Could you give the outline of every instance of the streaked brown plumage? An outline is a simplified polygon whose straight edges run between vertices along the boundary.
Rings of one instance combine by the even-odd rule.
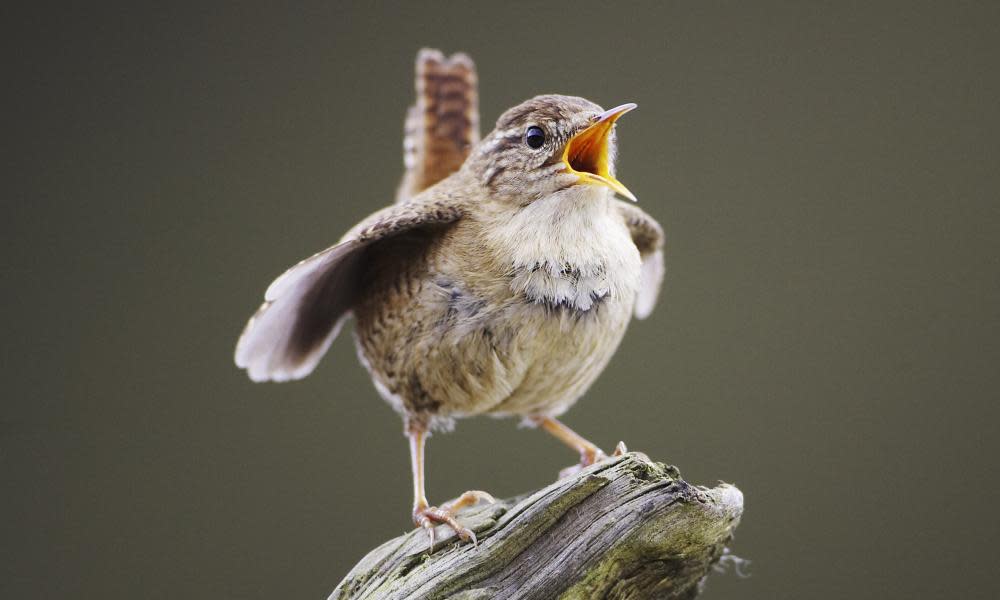
[[[469,57],[460,52],[447,59],[437,50],[423,49],[418,54],[416,64],[416,102],[407,112],[404,131],[404,163],[406,170],[397,194],[397,202],[402,202],[458,170],[472,148],[479,140],[479,121],[477,79],[474,65]]]
[[[478,143],[475,69],[464,54],[448,59],[431,50],[418,54],[418,101],[407,117],[407,171],[398,194],[399,203],[376,212],[350,230],[338,244],[296,265],[268,287],[264,304],[248,324],[237,346],[236,361],[255,381],[297,379],[310,373],[331,343],[345,317],[354,314],[357,350],[381,395],[404,417],[414,468],[414,521],[427,528],[444,521],[465,538],[474,537],[452,517],[457,508],[490,497],[473,491],[441,510],[428,505],[423,490],[423,446],[427,431],[450,428],[456,418],[485,414],[521,417],[544,428],[578,450],[585,465],[603,456],[600,450],[555,420],[590,387],[615,351],[633,314],[643,317],[652,309],[662,274],[662,229],[643,210],[614,198],[613,191],[632,196],[614,177],[614,122],[635,105],[626,105],[607,111],[582,98],[552,95],[535,97],[503,113],[492,133]]]

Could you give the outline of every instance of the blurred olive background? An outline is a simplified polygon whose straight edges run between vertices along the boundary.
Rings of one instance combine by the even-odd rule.
[[[3,411],[0,420],[0,595],[4,598],[324,598],[367,549],[410,528],[408,457],[399,419],[377,396],[344,333],[314,375],[299,383],[254,385],[231,363],[235,339],[273,277],[391,199],[401,171],[402,115],[412,99],[412,60],[422,45],[469,52],[479,66],[484,130],[508,107],[539,92],[578,93],[606,106],[634,100],[641,108],[620,122],[620,176],[668,232],[668,276],[655,315],[633,327],[606,373],[564,420],[607,449],[621,438],[700,483],[735,482],[746,494],[746,512],[732,551],[752,561],[750,578],[713,574],[704,598],[996,597],[997,405],[1000,376],[1000,151],[1000,4],[623,3],[569,3],[298,5],[63,7],[6,13],[4,178]],[[543,486],[576,458],[552,439],[508,421],[477,419],[429,441],[429,495],[440,502],[472,487],[507,496]]]

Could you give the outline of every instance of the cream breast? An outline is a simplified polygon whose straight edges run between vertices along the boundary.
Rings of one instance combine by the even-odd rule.
[[[609,300],[632,302],[639,287],[640,275],[640,260],[638,251],[621,217],[614,207],[608,190],[594,186],[575,186],[529,204],[504,221],[485,229],[485,237],[492,250],[500,254],[499,261],[508,265],[511,273],[510,290],[535,302],[587,311],[597,304]]]

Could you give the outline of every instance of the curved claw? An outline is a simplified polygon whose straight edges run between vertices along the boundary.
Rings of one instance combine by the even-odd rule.
[[[427,530],[429,537],[429,551],[433,552],[435,543],[436,541],[435,526],[431,519],[425,517],[421,521],[420,526]]]
[[[562,469],[557,476],[561,479],[575,474],[587,467],[614,458],[622,456],[629,452],[624,442],[620,441],[616,446],[610,457],[597,447],[591,452],[587,452],[581,453],[581,459],[579,463]]]
[[[448,525],[463,541],[471,542],[474,546],[478,546],[478,540],[474,532],[468,528],[461,525],[456,519],[454,515],[461,508],[482,502],[495,503],[495,498],[487,492],[476,490],[466,492],[456,499],[444,504],[440,507],[429,506],[416,509],[413,514],[415,524],[428,530],[430,538],[430,550],[433,551],[435,540],[435,526],[439,523]]]

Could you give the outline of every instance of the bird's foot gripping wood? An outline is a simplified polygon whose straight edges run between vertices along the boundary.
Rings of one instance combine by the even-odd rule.
[[[427,529],[430,539],[429,551],[433,552],[435,541],[435,528],[437,524],[445,524],[452,528],[461,539],[467,542],[471,541],[474,546],[478,544],[478,540],[472,530],[460,524],[455,517],[458,511],[465,507],[474,505],[480,502],[495,503],[496,499],[486,491],[472,490],[464,493],[456,499],[444,504],[440,507],[428,506],[416,506],[413,512],[413,519],[416,526]]]
[[[576,465],[562,469],[559,473],[559,478],[562,479],[576,473],[589,466],[622,456],[628,452],[624,442],[620,440],[610,457],[600,448],[577,433],[555,418],[539,416],[526,419],[527,424],[540,427],[580,454],[580,462]]]
[[[580,462],[560,470],[558,477],[562,479],[578,473],[583,469],[592,465],[607,461],[611,459],[622,456],[629,451],[623,441],[619,441],[611,455],[608,455],[599,448],[595,447],[592,452],[582,452]]]
[[[419,527],[427,530],[430,538],[429,552],[433,552],[435,541],[435,528],[437,524],[446,524],[464,541],[470,541],[475,545],[479,544],[473,530],[460,524],[455,517],[456,513],[463,508],[482,502],[495,503],[493,496],[485,492],[476,490],[466,492],[456,499],[437,507],[430,505],[426,498],[424,486],[424,446],[427,435],[426,428],[418,421],[407,423],[407,435],[410,441],[411,461],[414,488],[413,521]]]

